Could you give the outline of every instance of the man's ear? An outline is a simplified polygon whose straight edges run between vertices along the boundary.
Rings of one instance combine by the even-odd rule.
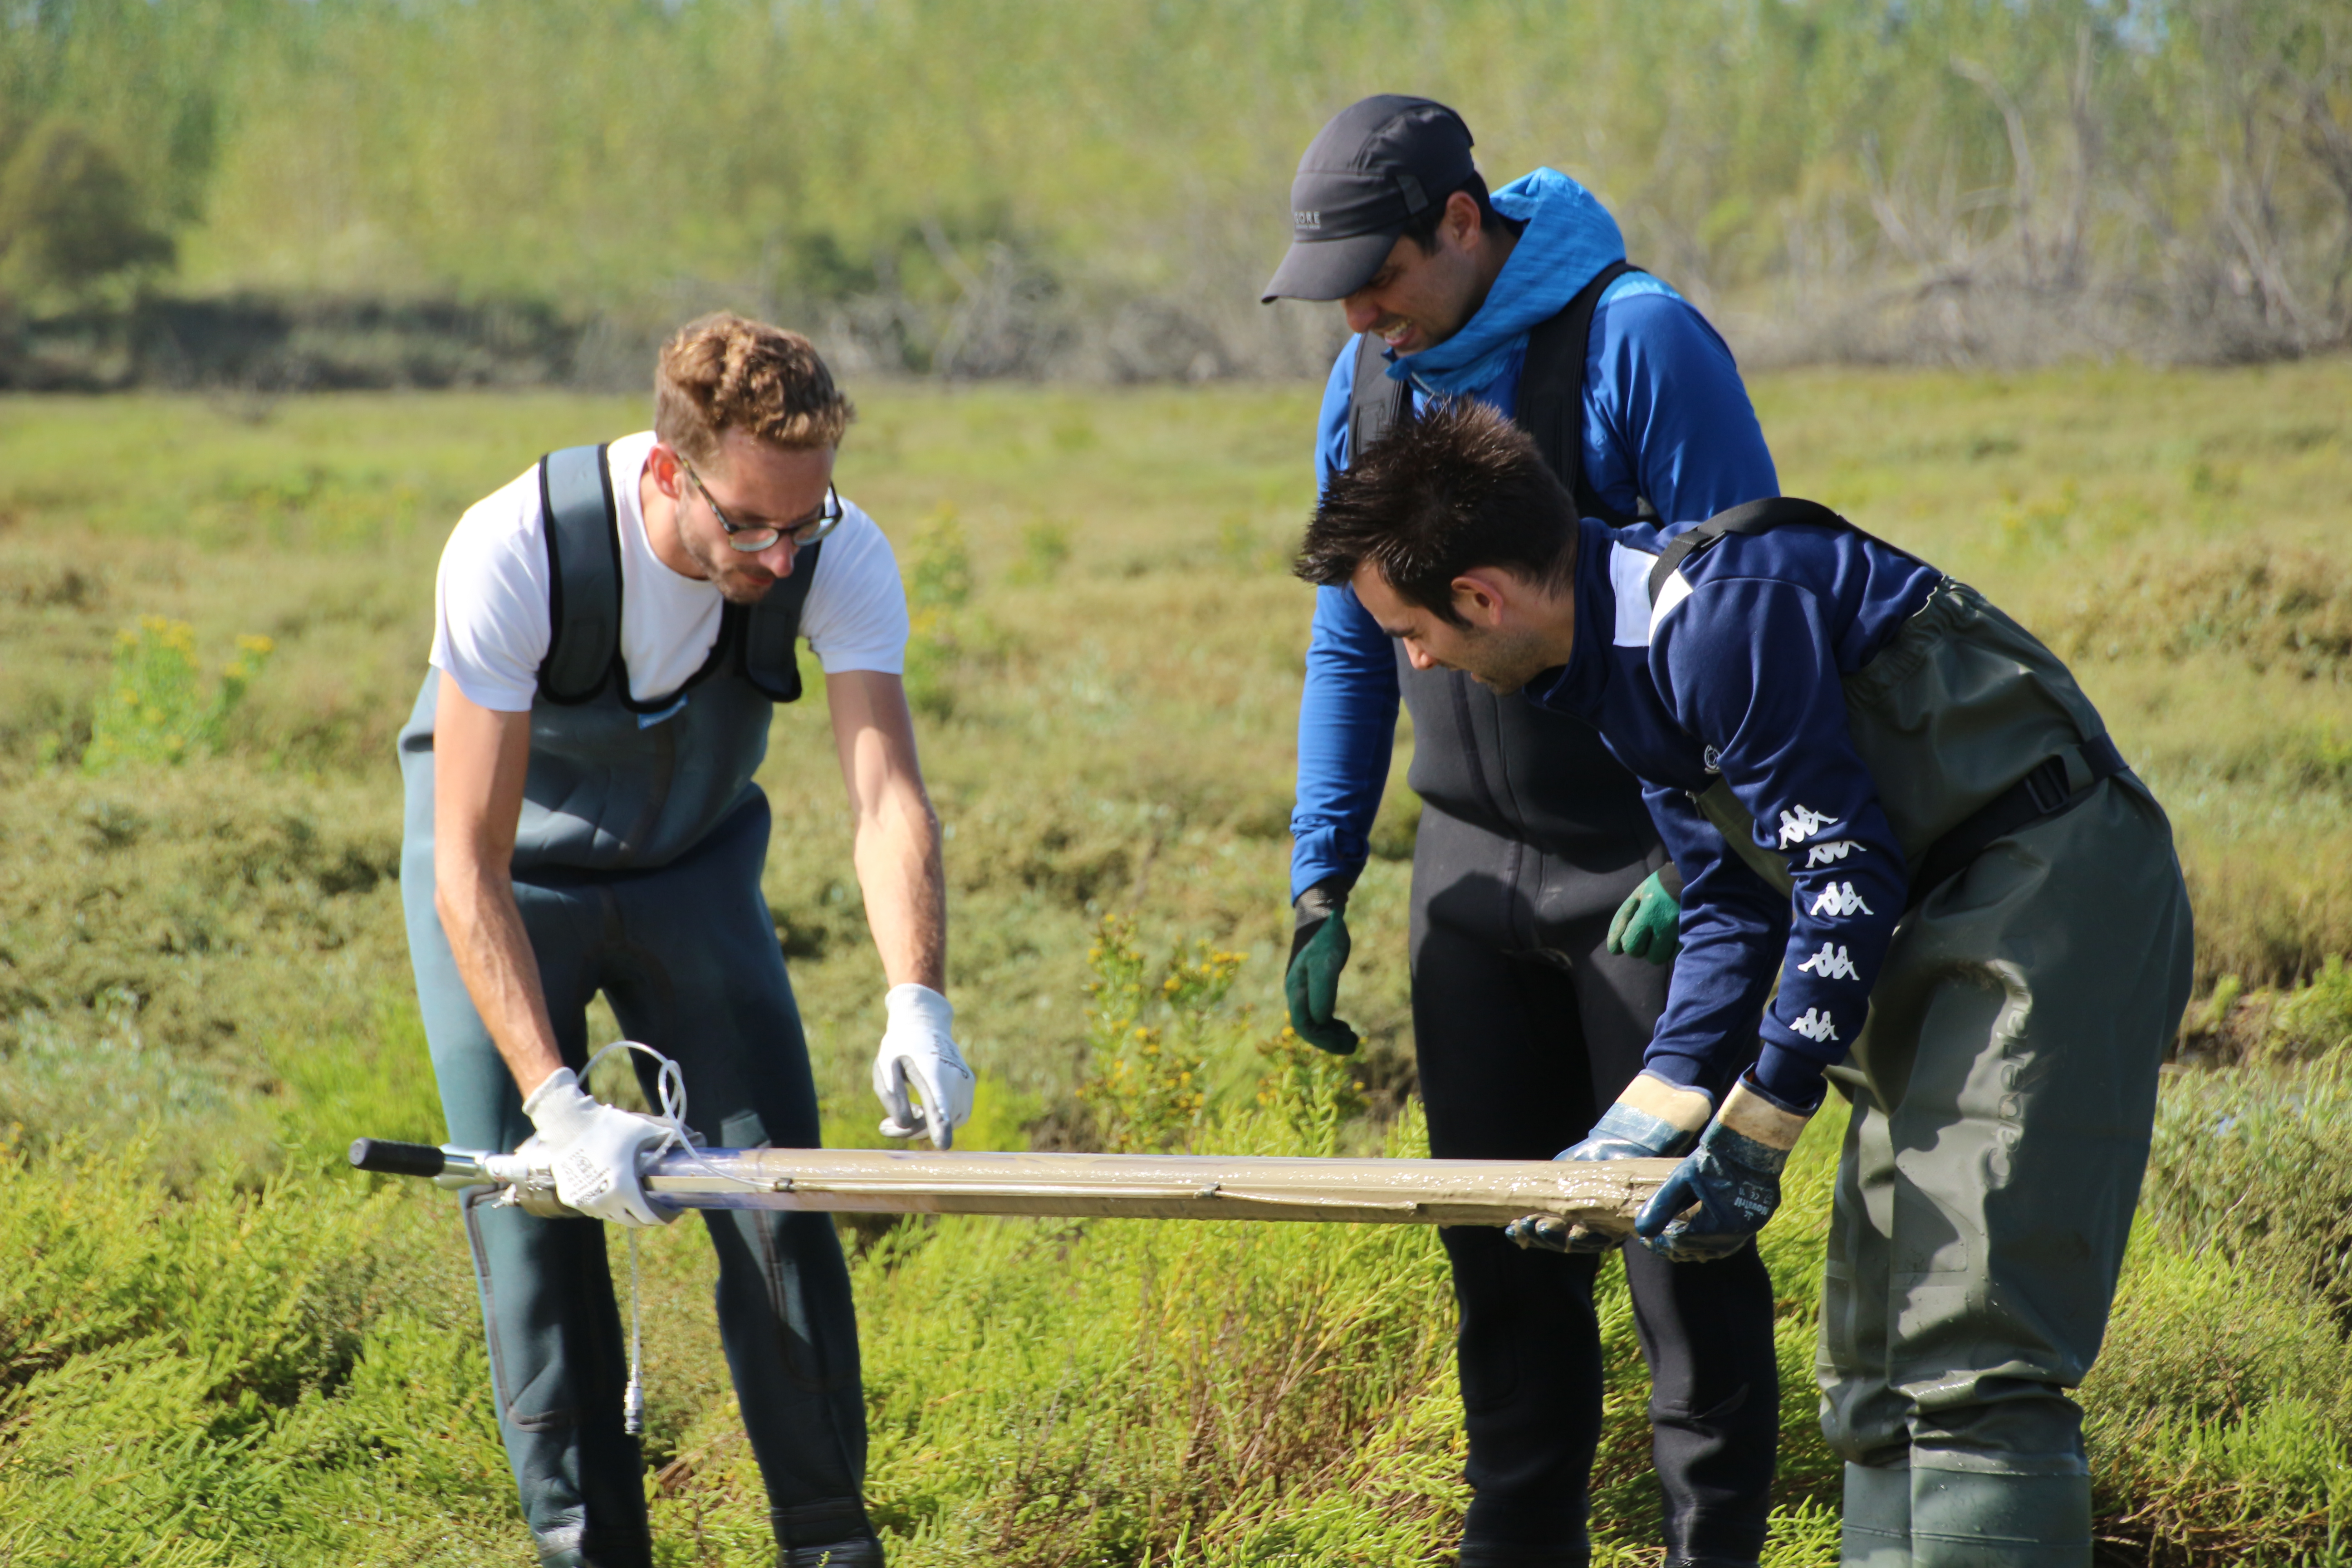
[[[682,495],[683,470],[675,452],[664,443],[657,441],[647,458],[647,468],[658,489],[672,500],[679,500]]]
[[[1466,249],[1477,243],[1482,232],[1482,218],[1475,200],[1464,191],[1455,190],[1447,199],[1443,226],[1457,247]]]
[[[1510,596],[1508,582],[1498,574],[1481,570],[1457,576],[1451,584],[1454,608],[1458,616],[1480,631],[1495,629],[1503,620]]]

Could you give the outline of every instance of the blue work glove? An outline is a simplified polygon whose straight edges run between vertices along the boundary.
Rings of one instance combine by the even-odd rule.
[[[1679,952],[1679,919],[1681,906],[1675,894],[1667,890],[1660,872],[1653,872],[1614,913],[1605,940],[1607,952],[1645,958],[1654,964],[1664,965]]]
[[[1762,1089],[1750,1076],[1742,1076],[1700,1138],[1696,1149],[1685,1158],[1637,1216],[1634,1231],[1651,1251],[1674,1262],[1708,1261],[1733,1255],[1754,1238],[1779,1205],[1781,1172],[1811,1112],[1794,1106]]]
[[[1713,1099],[1703,1089],[1672,1084],[1646,1071],[1636,1077],[1582,1141],[1555,1157],[1561,1161],[1603,1161],[1633,1158],[1670,1158],[1689,1148],[1714,1111]],[[1526,1215],[1505,1228],[1506,1237],[1522,1247],[1575,1253],[1604,1253],[1621,1245],[1623,1237],[1549,1215]]]
[[[1348,889],[1328,879],[1307,889],[1296,900],[1294,939],[1285,978],[1285,994],[1292,1028],[1303,1040],[1332,1055],[1344,1056],[1355,1051],[1360,1038],[1350,1026],[1334,1016],[1339,978],[1350,954],[1350,941],[1343,915]]]

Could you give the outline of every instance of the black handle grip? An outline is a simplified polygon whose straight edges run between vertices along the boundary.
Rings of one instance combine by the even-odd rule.
[[[371,1138],[355,1139],[349,1150],[350,1163],[356,1168],[374,1173],[431,1178],[438,1177],[445,1169],[445,1156],[440,1147]]]

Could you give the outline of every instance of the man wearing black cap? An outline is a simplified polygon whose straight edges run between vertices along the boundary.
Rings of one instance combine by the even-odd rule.
[[[1666,994],[1680,889],[1634,781],[1587,726],[1441,668],[1416,672],[1347,586],[1319,588],[1302,703],[1293,873],[1297,931],[1286,984],[1294,1028],[1322,1049],[1348,1053],[1357,1037],[1333,1012],[1349,942],[1343,913],[1384,785],[1400,696],[1414,718],[1411,784],[1423,802],[1412,893],[1411,952],[1416,1061],[1435,1157],[1546,1158],[1581,1140],[1620,1098],[1652,1122],[1683,1120],[1638,1070]],[[1585,515],[1622,524],[1643,515],[1691,522],[1779,490],[1772,462],[1729,352],[1705,320],[1664,282],[1629,268],[1614,219],[1573,179],[1542,168],[1488,195],[1460,117],[1429,100],[1381,94],[1342,110],[1307,149],[1293,186],[1294,240],[1265,297],[1342,300],[1354,338],[1336,361],[1321,407],[1318,486],[1432,396],[1478,399],[1525,426]],[[1472,1497],[1460,1568],[1583,1568],[1587,1489],[1601,1423],[1601,1368],[1591,1293],[1601,1253],[1580,1237],[1569,1253],[1516,1250],[1498,1231],[1443,1231],[1454,1273]],[[1764,1542],[1779,1414],[1770,1280],[1751,1247],[1716,1262],[1672,1264],[1641,1248],[1625,1252],[1637,1327],[1653,1377],[1652,1416],[1669,1568],[1754,1563]]]

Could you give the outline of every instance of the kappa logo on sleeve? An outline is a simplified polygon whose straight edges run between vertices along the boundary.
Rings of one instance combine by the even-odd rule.
[[[1818,952],[1798,965],[1799,971],[1811,973],[1823,979],[1859,979],[1858,971],[1852,962],[1846,948],[1824,942]]]
[[[1782,811],[1780,817],[1779,847],[1784,850],[1811,837],[1837,820],[1832,816],[1816,812],[1799,805],[1789,810]]]
[[[1836,1042],[1839,1038],[1831,1016],[1818,1008],[1809,1008],[1803,1016],[1789,1025],[1792,1032],[1817,1043]]]
[[[1848,917],[1856,913],[1870,914],[1874,912],[1859,895],[1852,882],[1842,884],[1831,880],[1809,910],[1812,917],[1829,916],[1835,918]]]
[[[1814,845],[1810,847],[1807,861],[1807,868],[1814,868],[1843,860],[1849,854],[1865,852],[1866,847],[1858,841],[1841,839]]]

